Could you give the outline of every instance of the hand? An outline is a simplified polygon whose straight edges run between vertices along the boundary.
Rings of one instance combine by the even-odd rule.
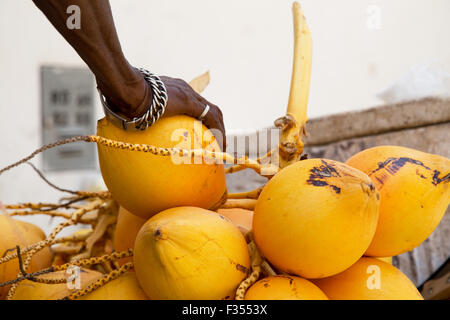
[[[163,117],[167,117],[181,114],[190,116],[194,118],[199,118],[208,104],[210,108],[203,120],[204,125],[211,129],[218,143],[224,152],[226,149],[226,138],[222,112],[217,106],[211,103],[195,92],[188,83],[181,79],[172,78],[163,76],[161,78],[166,87],[168,95],[168,102]],[[121,112],[130,119],[137,116],[140,116],[146,112],[151,101],[151,97],[150,94],[145,103],[141,103],[138,108],[134,109],[129,105],[127,109],[122,108]],[[149,86],[148,90],[152,91]]]

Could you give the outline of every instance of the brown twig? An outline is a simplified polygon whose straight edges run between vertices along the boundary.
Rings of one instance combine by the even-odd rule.
[[[31,162],[27,162],[25,163],[32,167],[35,172],[39,175],[41,179],[45,182],[51,187],[59,191],[73,194],[77,194],[77,191],[74,191],[67,189],[62,188],[57,186],[48,180],[39,169],[37,169]]]

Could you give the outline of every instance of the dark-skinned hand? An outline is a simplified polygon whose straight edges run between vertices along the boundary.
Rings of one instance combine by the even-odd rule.
[[[226,150],[226,137],[222,111],[215,105],[210,102],[194,91],[188,83],[184,80],[165,76],[160,76],[161,79],[165,85],[168,95],[168,102],[163,117],[167,117],[177,115],[186,115],[195,118],[199,118],[208,104],[210,108],[203,120],[203,124],[211,130],[222,150]],[[152,99],[148,99],[147,103],[143,103],[136,110],[129,106],[119,108],[122,114],[130,119],[142,115],[146,112]]]

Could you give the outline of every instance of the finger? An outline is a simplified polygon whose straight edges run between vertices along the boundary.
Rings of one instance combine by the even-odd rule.
[[[206,106],[209,106],[209,109],[202,119],[203,124],[213,131],[214,136],[215,136],[218,143],[221,147],[224,152],[226,149],[226,135],[222,112],[219,107],[218,107],[207,100],[200,95],[195,93],[195,99],[190,100],[197,102],[190,108],[192,113],[191,116],[198,118],[202,115],[205,110]]]
[[[223,119],[222,113],[218,107],[214,105],[208,104],[210,108],[208,112],[203,119],[203,124],[211,129],[218,143],[222,148],[224,152],[226,149],[226,134]]]

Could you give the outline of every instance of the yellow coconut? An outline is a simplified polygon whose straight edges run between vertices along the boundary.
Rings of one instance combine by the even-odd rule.
[[[209,208],[219,201],[225,192],[225,176],[223,164],[213,164],[207,159],[194,159],[177,155],[173,156],[159,156],[143,152],[124,150],[98,145],[99,161],[102,174],[105,183],[115,199],[126,209],[136,215],[146,219],[157,213],[166,209],[178,206],[195,206],[205,208]],[[206,149],[212,151],[221,151],[211,132],[197,120],[186,116],[176,116],[161,119],[144,131],[126,131],[113,125],[105,119],[99,120],[97,128],[97,135],[119,141],[137,144],[148,144],[168,148],[174,147],[186,149]]]
[[[234,225],[247,231],[252,230],[253,211],[248,210],[239,208],[234,208],[232,209],[218,209],[217,213],[231,220],[231,221]]]
[[[19,229],[29,245],[34,244],[45,239],[46,238],[45,234],[42,229],[35,225],[31,223],[25,222],[24,221],[14,220],[16,222]],[[33,259],[31,260],[31,264],[29,268],[32,272],[40,270],[47,267],[51,265],[52,257],[52,253],[50,248],[46,248],[36,253]]]
[[[276,275],[278,276],[273,276],[262,279],[257,282],[249,288],[245,295],[245,300],[328,300],[327,296],[315,285],[311,282],[302,278],[293,276],[283,275]]]
[[[378,259],[364,257],[348,269],[341,273],[328,278],[312,280],[331,300],[424,300],[412,282],[400,270],[389,264]]]
[[[52,284],[38,283],[27,280],[23,281],[19,284],[13,297],[14,300],[57,300],[69,296],[76,288],[76,281],[72,281],[68,278],[76,274],[65,271],[58,271],[39,276],[40,278],[49,279],[66,279],[67,283]],[[102,273],[87,269],[80,269],[80,280],[79,284],[81,289],[86,288],[87,286],[103,276]]]
[[[25,221],[15,220],[15,221],[19,226],[24,233],[31,233],[35,234],[35,236],[41,240],[45,239],[45,234],[41,228],[32,223],[27,222]]]
[[[40,230],[37,226],[16,220],[4,214],[0,214],[0,257],[14,252],[17,245],[23,248],[40,241],[44,240],[45,236],[42,230]],[[34,256],[28,269],[26,270],[29,272],[34,272],[49,267],[52,259],[50,248],[45,248]],[[19,271],[18,259],[13,259],[6,263],[0,265],[0,283],[15,279]],[[6,286],[0,288],[0,299],[4,299],[10,287]]]
[[[114,235],[114,239],[113,243],[115,251],[119,252],[126,250],[130,248],[133,249],[134,247],[136,237],[140,229],[146,221],[139,217],[132,214],[128,211],[122,207],[119,208],[118,218]],[[122,265],[133,260],[133,258],[129,257],[118,260],[118,264]]]
[[[109,282],[92,292],[80,298],[80,300],[148,300],[148,298],[145,294],[141,288],[138,283],[134,272],[127,272],[116,279]]]
[[[233,298],[236,289],[247,274],[249,266],[249,254],[245,239],[238,229],[230,222],[214,212],[194,207],[180,207],[166,210],[149,219],[143,226],[138,234],[135,245],[134,256],[135,270],[139,283],[149,298],[153,300],[164,299],[226,299]]]
[[[450,202],[450,159],[418,151],[413,149],[395,146],[381,146],[365,150],[348,159],[347,164],[368,174],[379,191],[381,196],[380,211],[380,216],[376,232],[372,242],[365,255],[382,257],[397,255],[411,250],[419,245],[430,235],[440,222]]]
[[[267,183],[257,202],[253,222],[253,230],[256,243],[265,257],[280,270],[306,278],[322,278],[341,272],[357,261],[365,252],[373,237],[378,219],[379,194],[367,175],[358,170],[339,162],[323,159],[311,159],[300,161],[285,168],[278,173]]]

